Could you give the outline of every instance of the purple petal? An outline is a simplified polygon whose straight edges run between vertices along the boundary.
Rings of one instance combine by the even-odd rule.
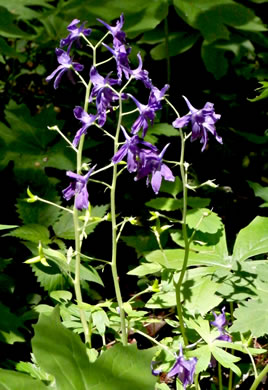
[[[177,118],[174,122],[173,120],[172,126],[175,128],[182,128],[188,125],[191,119],[191,114],[187,114],[189,115],[186,115],[180,118]]]

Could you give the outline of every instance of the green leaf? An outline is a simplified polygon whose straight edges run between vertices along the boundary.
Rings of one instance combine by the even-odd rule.
[[[201,53],[202,58],[208,72],[212,73],[217,80],[221,78],[227,73],[228,69],[228,62],[225,56],[225,52],[223,49],[219,48],[213,43],[209,43],[205,40],[202,44]]]
[[[266,187],[261,186],[259,183],[255,183],[250,181],[248,181],[249,186],[253,189],[255,196],[258,197],[262,198],[264,201],[268,202],[268,186]],[[267,138],[268,140],[268,137]]]
[[[261,92],[259,96],[256,96],[256,97],[252,99],[247,99],[250,100],[252,102],[258,101],[264,99],[266,99],[268,96],[268,81],[259,81],[259,84],[261,84],[261,87],[257,88],[256,91],[260,91]]]
[[[267,301],[268,295],[266,295],[266,299],[262,300],[252,299],[244,303],[234,311],[234,316],[236,319],[233,324],[229,329],[230,332],[239,332],[244,333],[250,331],[253,337],[260,337],[268,334],[268,310]]]
[[[35,379],[32,378],[28,375],[13,371],[9,370],[5,370],[0,368],[0,390],[28,390],[32,389],[37,390],[46,390],[49,388],[48,387],[44,385],[42,381]]]
[[[213,212],[208,209],[204,208],[200,208],[202,209],[196,209],[188,211],[186,221],[187,225],[192,229],[196,229],[204,233],[208,233],[212,234],[217,232],[218,230],[222,229],[222,224],[221,220],[216,213]]]
[[[1,38],[0,39],[0,50],[2,55],[12,58],[16,58],[22,61],[24,61],[26,60],[26,56],[19,52],[8,44],[5,39]]]
[[[15,19],[13,15],[7,9],[3,7],[1,3],[4,1],[6,7],[7,3],[5,0],[1,0],[0,7],[0,35],[6,38],[22,38],[29,39],[31,36],[23,31],[14,24]]]
[[[241,372],[239,368],[233,363],[236,362],[237,362],[241,359],[238,357],[234,356],[220,348],[215,345],[212,345],[211,351],[216,360],[224,367],[227,368],[229,368],[239,376],[241,376]]]
[[[18,225],[2,225],[1,223],[0,228],[0,230],[13,229],[18,227]]]
[[[188,356],[191,357],[197,357],[197,362],[195,370],[195,374],[199,374],[201,372],[205,371],[208,367],[210,363],[211,359],[211,354],[210,347],[209,345],[205,345],[203,346],[202,346],[193,351],[188,352]]]
[[[183,208],[182,207],[182,201],[181,199],[165,198],[155,198],[145,203],[146,206],[149,207],[153,208],[157,210],[166,211],[172,211]]]
[[[154,126],[149,128],[146,134],[145,141],[149,142],[153,144],[157,143],[159,135],[160,136],[166,136],[168,137],[179,136],[179,134],[178,130],[174,128],[174,127],[167,123],[158,123],[160,124],[155,124]]]
[[[197,31],[192,31],[190,32],[176,32],[168,34],[168,55],[171,57],[183,53],[192,48],[198,39],[200,35]],[[162,42],[152,49],[150,52],[151,55],[154,60],[161,60],[167,58],[167,50],[166,43]],[[179,134],[178,130],[176,135],[180,135]]]
[[[62,290],[55,290],[57,291],[53,291],[49,294],[50,296],[50,297],[54,299],[60,303],[63,301],[66,302],[70,301],[72,298],[72,293],[70,291]]]
[[[40,241],[44,244],[48,244],[50,242],[49,235],[49,230],[45,227],[41,225],[35,224],[29,224],[18,228],[7,234],[4,236],[10,236],[19,238],[23,240],[39,243]]]
[[[75,235],[73,223],[73,217],[71,213],[64,213],[54,225],[53,228],[55,233],[58,237],[71,240],[75,239]],[[87,235],[93,232],[95,228],[101,221],[96,221],[93,217],[103,218],[108,208],[108,205],[103,205],[101,206],[96,206],[92,207],[91,214],[91,218],[88,223],[85,231]],[[82,228],[84,223],[79,219],[79,225],[80,229]],[[86,212],[80,212],[79,210],[78,215],[83,216]]]
[[[162,183],[159,191],[162,192],[167,193],[171,195],[172,195],[175,199],[177,195],[182,192],[183,187],[182,182],[180,178],[176,176],[174,182],[166,181],[162,181]]]
[[[10,312],[10,309],[1,303],[0,304],[0,342],[9,343],[7,344],[12,344],[15,342],[24,342],[25,340],[22,334],[19,329],[23,327],[23,321],[22,317],[18,317],[14,314]]]
[[[68,287],[68,282],[67,284],[66,276],[63,275],[60,269],[55,263],[50,263],[50,267],[46,267],[41,264],[42,263],[38,263],[36,264],[32,264],[31,266],[34,273],[37,278],[37,280],[44,289],[49,292],[51,291],[58,290],[63,290]]]
[[[101,336],[104,336],[106,328],[110,324],[109,320],[105,311],[101,309],[98,309],[92,313],[92,320],[95,327],[96,325],[96,327],[98,331]]]
[[[53,8],[52,6],[48,4],[52,0],[7,0],[9,1],[4,0],[0,0],[0,6],[2,6],[8,9],[11,13],[15,15],[20,19],[26,20],[40,17],[40,12],[34,11],[35,7],[40,6],[38,7]]]
[[[233,259],[242,261],[251,257],[268,252],[268,217],[260,217],[258,216],[246,227],[239,232],[236,239],[233,252]]]
[[[40,367],[55,377],[57,390],[104,390],[115,390],[127,388],[130,390],[153,390],[157,378],[152,376],[150,367],[151,361],[156,351],[156,347],[146,350],[138,350],[136,345],[123,346],[118,344],[104,352],[94,363],[90,363],[87,355],[86,348],[78,335],[67,329],[61,324],[59,316],[59,310],[55,309],[51,316],[41,315],[39,320],[35,328],[35,335],[32,341],[33,352]]]
[[[162,268],[160,264],[148,263],[144,263],[139,266],[128,272],[128,275],[133,275],[141,277],[149,274],[153,274],[160,271]]]

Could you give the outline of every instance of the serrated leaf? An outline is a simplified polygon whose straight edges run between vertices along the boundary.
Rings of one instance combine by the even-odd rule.
[[[238,234],[235,243],[233,253],[233,259],[241,261],[260,254],[268,252],[268,217],[260,217],[258,216],[246,227],[241,230]]]
[[[50,267],[46,267],[41,264],[42,263],[39,263],[31,265],[32,269],[36,276],[38,281],[43,288],[48,292],[56,290],[63,290],[68,287],[68,284],[66,278],[61,272],[60,270],[55,264],[51,263]]]
[[[161,197],[150,200],[144,204],[148,207],[149,207],[153,208],[157,210],[166,211],[173,211],[182,208],[182,201],[181,199],[165,198],[159,198]]]
[[[196,209],[188,211],[187,215],[186,220],[187,225],[192,229],[196,229],[204,233],[208,233],[213,234],[217,232],[218,230],[222,229],[222,224],[221,220],[216,213],[213,212],[208,209],[202,208],[200,209]]]
[[[34,379],[28,375],[13,371],[9,370],[5,370],[0,368],[0,390],[27,390],[31,389],[38,390],[48,390],[47,386],[45,386],[41,380],[35,379]]]
[[[4,236],[10,236],[20,238],[20,239],[37,243],[42,242],[40,243],[47,244],[50,242],[49,235],[49,230],[45,227],[41,225],[35,224],[29,224],[18,228],[7,234]]]
[[[230,332],[239,332],[244,333],[250,331],[253,337],[260,337],[268,334],[268,314],[267,297],[266,300],[260,300],[252,299],[248,301],[243,303],[243,306],[238,307],[234,312],[234,316],[236,319],[233,324],[229,329]]]

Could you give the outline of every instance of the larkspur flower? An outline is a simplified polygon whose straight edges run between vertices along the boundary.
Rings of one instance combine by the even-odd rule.
[[[63,196],[67,201],[70,200],[74,195],[75,197],[75,206],[77,210],[87,209],[89,204],[88,198],[87,183],[90,176],[93,170],[95,169],[96,165],[90,169],[87,173],[86,175],[82,176],[71,171],[66,171],[66,175],[71,178],[71,182],[69,186],[65,189],[62,191],[63,195]]]
[[[81,20],[75,19],[68,25],[67,29],[70,33],[68,36],[60,41],[60,47],[68,46],[67,52],[69,53],[72,45],[74,41],[77,41],[77,43],[79,47],[81,46],[80,42],[80,38],[82,34],[86,36],[90,35],[90,34],[92,30],[89,28],[85,29],[84,26],[86,22],[83,22],[80,27],[77,26]]]
[[[232,341],[231,336],[226,332],[225,328],[227,325],[227,321],[225,313],[225,307],[223,307],[221,314],[217,315],[216,314],[215,312],[212,312],[214,316],[215,320],[211,322],[211,325],[217,328],[220,333],[220,336],[219,336],[215,339],[230,342]]]
[[[151,369],[152,375],[157,376],[159,376],[163,371],[163,370],[158,368],[158,369],[156,368],[155,370],[154,366],[158,364],[160,364],[156,361],[152,361],[151,364]]]
[[[140,103],[132,94],[128,94],[132,99],[135,103],[138,109],[140,114],[132,126],[132,134],[137,134],[141,128],[143,131],[142,135],[144,138],[148,129],[148,122],[149,120],[152,126],[155,118],[155,112],[162,108],[161,101],[166,91],[169,86],[165,84],[165,86],[160,92],[157,87],[152,87],[148,101],[147,105]]]
[[[57,48],[56,47],[55,53],[56,51],[57,60],[60,65],[46,78],[46,81],[49,81],[56,76],[55,80],[54,81],[54,88],[57,89],[60,81],[64,73],[68,71],[73,68],[75,70],[79,72],[83,70],[84,66],[76,62],[73,62],[71,58],[68,53],[67,54],[64,50]]]
[[[96,97],[96,104],[98,115],[98,123],[101,127],[105,124],[106,120],[106,110],[111,108],[111,104],[119,99],[119,96],[106,85],[112,86],[118,84],[118,80],[110,78],[110,72],[105,78],[99,74],[95,67],[92,67],[90,71],[90,79],[93,85],[93,87],[90,95],[89,102],[92,102],[94,97]],[[123,99],[127,97],[125,94],[122,97]]]
[[[203,145],[201,151],[203,151],[206,147],[208,139],[208,131],[213,134],[217,141],[222,144],[222,138],[217,134],[215,126],[216,121],[220,119],[221,115],[215,113],[213,103],[207,102],[203,108],[199,110],[193,107],[187,98],[183,96],[190,111],[190,113],[180,118],[178,118],[172,123],[173,127],[178,128],[182,128],[186,126],[191,122],[192,128],[192,132],[191,141],[194,141],[200,137],[200,141]]]
[[[177,358],[175,363],[170,371],[168,372],[167,377],[177,376],[179,378],[183,385],[183,386],[185,390],[187,386],[192,384],[196,365],[197,361],[197,358],[191,358],[188,360],[186,360],[183,355],[182,348],[180,345],[180,352],[178,357]]]
[[[83,134],[86,134],[87,130],[93,123],[96,120],[97,116],[98,115],[89,114],[86,112],[85,112],[83,108],[79,106],[75,106],[74,111],[73,110],[75,118],[79,120],[83,125],[77,132],[73,141],[73,144],[76,148],[79,143],[80,139]]]
[[[129,68],[124,68],[128,74],[132,76],[134,79],[142,81],[146,88],[153,88],[151,79],[149,77],[149,72],[146,70],[142,69],[143,65],[142,60],[140,53],[137,54],[137,55],[139,63],[138,67],[136,69],[132,70]]]
[[[172,181],[176,180],[171,171],[167,165],[163,163],[162,159],[165,152],[169,144],[167,144],[162,151],[158,154],[155,150],[145,149],[141,149],[139,153],[139,157],[137,169],[137,174],[134,180],[139,180],[143,178],[143,177],[147,177],[146,184],[149,185],[150,181],[153,191],[158,194],[163,178],[168,181]]]
[[[115,59],[117,67],[117,74],[119,82],[121,83],[122,79],[123,72],[127,80],[128,78],[129,80],[129,74],[128,69],[130,69],[129,66],[128,56],[131,52],[131,48],[127,47],[126,49],[125,45],[119,45],[113,48],[112,48],[104,43],[103,44],[104,47],[111,52]]]
[[[130,173],[134,172],[136,171],[138,167],[138,163],[139,155],[141,151],[141,147],[146,147],[153,151],[157,152],[157,148],[151,144],[145,141],[138,137],[138,135],[134,135],[133,137],[130,137],[122,125],[121,128],[125,137],[126,141],[112,158],[112,162],[115,164],[119,163],[127,154],[127,168]]]
[[[121,45],[125,43],[125,39],[126,35],[125,32],[122,31],[122,29],[124,22],[124,17],[123,12],[120,16],[120,17],[119,21],[118,19],[115,26],[111,26],[102,20],[100,19],[96,19],[101,23],[110,31],[113,36],[113,43],[114,47],[120,46]]]

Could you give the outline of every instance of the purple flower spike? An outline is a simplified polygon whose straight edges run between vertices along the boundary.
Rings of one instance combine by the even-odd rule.
[[[153,88],[151,79],[149,78],[149,74],[147,70],[143,70],[142,67],[143,66],[142,59],[140,53],[137,54],[139,65],[135,70],[128,69],[130,68],[125,68],[125,70],[130,74],[128,75],[132,75],[133,78],[137,80],[141,80],[144,84],[146,88],[150,88],[151,89]]]
[[[141,151],[141,146],[145,146],[152,150],[156,152],[157,148],[151,144],[141,139],[136,135],[132,137],[129,136],[123,126],[121,126],[121,128],[124,134],[126,140],[125,144],[121,147],[113,157],[111,161],[115,164],[119,163],[127,154],[127,168],[130,173],[137,171],[138,166],[138,162],[137,160]]]
[[[129,67],[128,56],[131,52],[131,48],[126,48],[123,44],[119,46],[117,46],[113,49],[109,46],[104,43],[103,42],[103,46],[107,48],[112,54],[114,57],[116,61],[117,69],[117,73],[119,81],[120,83],[122,80],[122,76],[123,72],[125,76],[128,80],[129,78]]]
[[[81,20],[75,19],[68,25],[67,29],[70,33],[66,38],[61,40],[60,43],[60,47],[68,46],[67,52],[69,53],[72,45],[74,41],[77,41],[77,43],[79,47],[81,46],[79,38],[80,38],[82,34],[86,36],[90,35],[91,31],[91,29],[85,29],[84,26],[86,22],[83,22],[80,27],[77,26]]]
[[[101,23],[110,31],[113,36],[113,43],[114,47],[115,47],[119,46],[125,43],[125,39],[126,35],[125,32],[121,31],[122,28],[124,23],[124,17],[123,12],[120,16],[120,20],[117,20],[116,25],[115,27],[111,26],[105,22],[100,19],[96,19]]]
[[[58,48],[57,47],[55,51],[57,56],[57,60],[60,65],[46,78],[46,81],[50,81],[52,79],[56,76],[55,80],[54,81],[54,88],[57,89],[62,76],[65,72],[70,70],[72,68],[79,72],[83,70],[84,66],[76,62],[73,62],[71,58],[68,53],[67,53],[63,50]]]
[[[83,126],[78,130],[73,141],[73,144],[76,148],[79,143],[80,139],[82,135],[87,133],[87,130],[97,118],[97,115],[95,115],[89,114],[84,111],[82,107],[78,106],[76,106],[73,112],[76,119],[77,119],[81,122]]]
[[[197,358],[191,358],[188,360],[186,360],[183,355],[182,348],[180,345],[180,353],[174,365],[167,375],[168,378],[173,376],[177,376],[183,384],[184,390],[189,384],[190,386],[193,382],[195,369],[197,361]]]
[[[89,204],[88,198],[87,183],[90,176],[93,170],[95,169],[96,165],[95,166],[91,168],[85,176],[82,176],[75,173],[71,171],[66,171],[66,175],[70,177],[72,181],[68,187],[62,191],[64,199],[65,198],[68,202],[74,195],[75,197],[75,206],[77,210],[87,209]]]
[[[201,151],[203,151],[206,147],[208,139],[208,131],[213,134],[217,141],[222,144],[222,138],[217,134],[215,126],[216,121],[220,119],[221,115],[215,113],[213,103],[207,102],[203,108],[199,110],[193,107],[187,98],[183,96],[190,111],[190,113],[180,118],[178,118],[172,123],[173,127],[178,128],[182,128],[186,126],[191,122],[192,126],[192,132],[191,141],[194,141],[200,137],[200,141],[203,145]]]
[[[175,178],[172,173],[168,166],[162,162],[163,156],[169,144],[167,144],[159,155],[155,150],[141,149],[139,154],[139,158],[137,170],[137,174],[134,180],[139,180],[142,178],[147,176],[146,184],[149,185],[150,181],[151,181],[152,188],[156,195],[158,194],[163,178],[168,181],[174,182]]]
[[[226,332],[225,328],[227,325],[227,321],[225,313],[225,307],[223,307],[222,312],[222,313],[217,316],[215,312],[213,312],[213,313],[215,320],[211,322],[211,325],[217,328],[220,333],[220,336],[215,339],[217,340],[221,340],[225,341],[230,342],[232,341],[231,336]]]

